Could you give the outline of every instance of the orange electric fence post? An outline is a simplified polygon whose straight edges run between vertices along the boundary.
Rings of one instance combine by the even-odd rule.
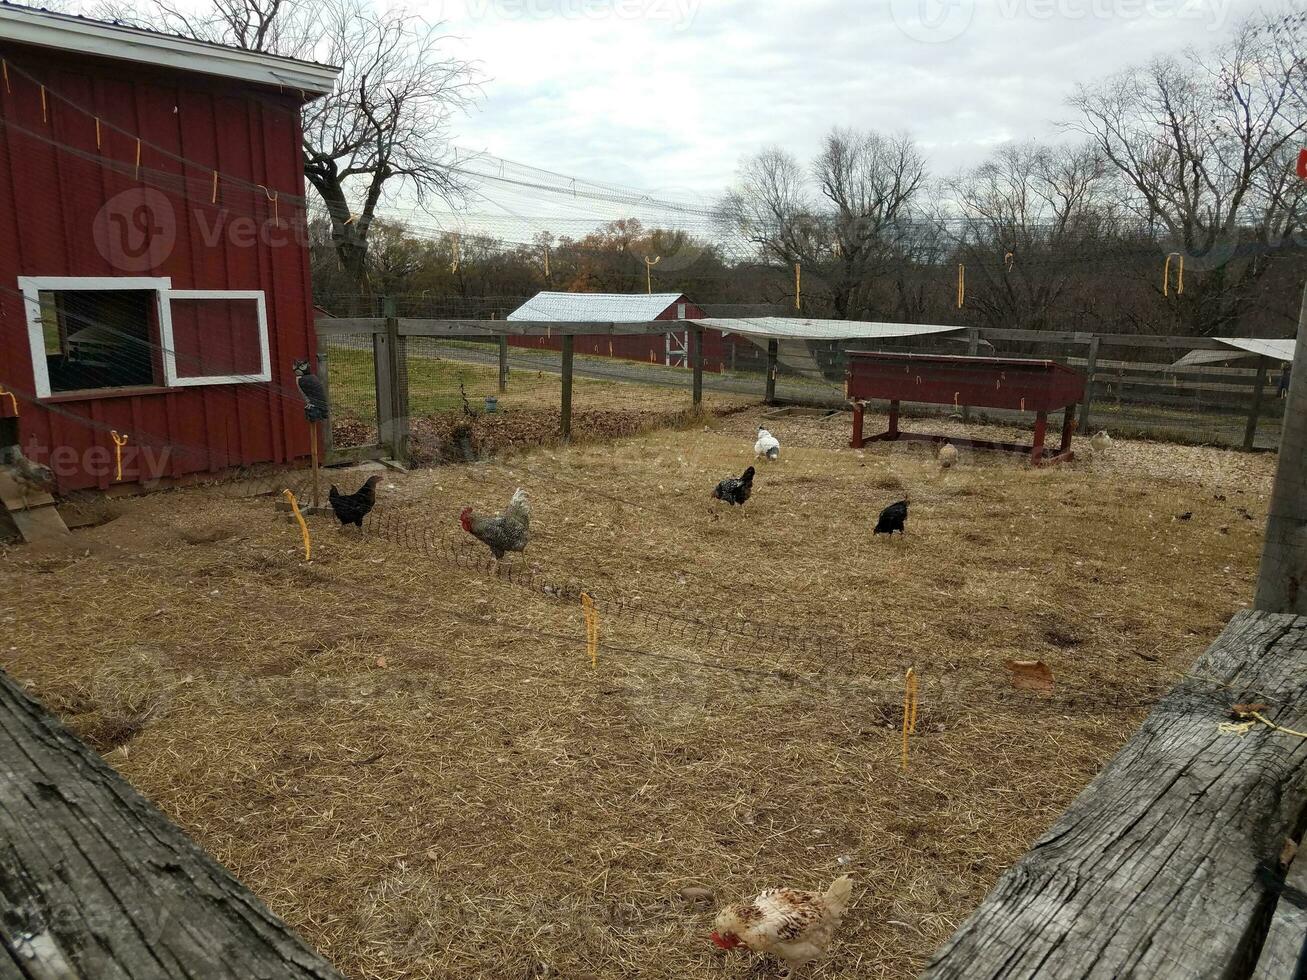
[[[284,489],[283,494],[289,502],[292,511],[300,527],[305,553],[305,560],[310,562],[312,553],[310,533],[306,522],[300,510],[295,494],[289,489]]]
[[[592,663],[592,668],[597,668],[598,638],[598,620],[593,599],[588,593],[582,592],[581,599],[586,632],[586,647]]]
[[[901,767],[904,772],[908,771],[909,765],[909,743],[911,734],[915,733],[918,705],[918,694],[917,677],[913,668],[909,668],[906,673],[903,706],[901,759]]]
[[[965,265],[960,263],[958,266],[957,287],[957,308],[963,308],[965,297]]]

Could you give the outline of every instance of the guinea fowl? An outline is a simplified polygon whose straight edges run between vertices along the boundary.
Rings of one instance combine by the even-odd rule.
[[[328,498],[329,504],[342,526],[352,524],[361,529],[363,524],[363,520],[375,505],[375,487],[382,477],[374,476],[368,479],[359,490],[352,494],[346,495],[340,494],[334,483],[330,488]]]
[[[908,514],[908,500],[903,500],[887,506],[880,514],[872,535],[883,533],[891,535],[897,530],[902,536],[904,532],[904,527]]]
[[[733,506],[742,505],[750,498],[755,470],[754,466],[749,466],[739,478],[727,478],[718,483],[712,494],[713,499],[726,501]]]

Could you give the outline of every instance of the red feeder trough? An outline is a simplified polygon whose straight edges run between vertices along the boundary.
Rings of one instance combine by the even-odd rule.
[[[1085,376],[1065,366],[1049,360],[873,352],[849,352],[846,393],[855,408],[851,446],[858,449],[864,444],[863,427],[864,401],[879,398],[890,402],[889,429],[869,439],[890,441],[902,439],[952,443],[956,446],[1028,454],[1033,465],[1070,459],[1076,405],[1085,398]],[[1033,445],[1026,445],[903,432],[899,428],[900,403],[907,402],[1029,411],[1037,413]],[[1055,451],[1044,447],[1049,412],[1064,411],[1061,444]]]

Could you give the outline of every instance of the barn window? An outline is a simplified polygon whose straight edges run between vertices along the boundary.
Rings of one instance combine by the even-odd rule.
[[[161,383],[159,344],[161,317],[159,285],[167,280],[144,279],[35,277],[19,279],[27,309],[37,394],[41,396],[102,389],[152,387]]]
[[[169,278],[103,278],[19,277],[27,312],[36,393],[39,397],[105,389],[162,386],[174,387],[263,382],[271,380],[269,344],[265,299],[262,291],[214,290],[172,290]]]
[[[171,290],[167,293],[170,340],[165,346],[165,370],[170,386],[188,386],[268,381],[271,377],[265,298],[262,291],[230,291]]]

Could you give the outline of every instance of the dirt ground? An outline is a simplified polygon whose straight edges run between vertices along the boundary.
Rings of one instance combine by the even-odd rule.
[[[386,476],[369,531],[341,530],[314,516],[314,560],[305,563],[298,530],[264,498],[214,486],[118,502],[114,521],[79,533],[61,554],[10,547],[0,561],[0,664],[95,745],[139,788],[352,978],[754,978],[775,976],[775,965],[719,952],[706,940],[716,905],[780,884],[820,888],[842,872],[855,876],[854,904],[817,978],[909,977],[1129,736],[1143,716],[1251,595],[1274,458],[1120,440],[1107,454],[1034,472],[1010,457],[968,452],[947,472],[919,445],[847,449],[848,417],[774,419],[782,460],[760,466],[752,501],[732,511],[708,499],[714,482],[749,465],[760,408],[670,431]],[[455,524],[461,505],[498,510],[520,484],[532,497],[532,546],[510,560],[516,581],[488,573],[480,547]],[[906,773],[901,771],[900,704],[907,667],[921,675],[921,711]],[[1043,659],[1057,684],[1047,695],[1013,689],[1005,660]],[[601,597],[597,661],[587,655],[582,610],[566,584],[579,582]],[[869,533],[881,506],[909,498],[907,535],[889,540]],[[687,904],[678,891],[691,883],[714,890],[714,904]]]

